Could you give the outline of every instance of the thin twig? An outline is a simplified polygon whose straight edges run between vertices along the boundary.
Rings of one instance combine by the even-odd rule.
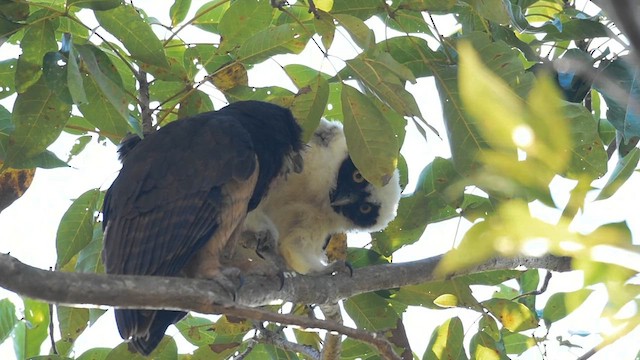
[[[271,345],[278,347],[286,351],[290,351],[296,353],[303,354],[306,358],[314,360],[320,360],[320,353],[315,349],[309,346],[304,345],[296,343],[289,341],[280,334],[269,330],[265,328],[261,328],[258,338],[258,341]]]
[[[149,84],[147,74],[144,70],[140,69],[136,74],[136,78],[139,84],[139,94],[138,101],[140,108],[141,112],[142,130],[144,134],[149,133],[153,131],[152,118],[152,111],[150,108],[150,101]]]

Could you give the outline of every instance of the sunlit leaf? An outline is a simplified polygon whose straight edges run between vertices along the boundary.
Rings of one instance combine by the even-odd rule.
[[[383,12],[385,9],[384,4],[379,1],[375,0],[351,0],[347,1],[335,1],[332,9],[330,13],[333,14],[348,14],[355,17],[365,20],[369,18],[373,15],[379,12]]]
[[[458,360],[467,359],[467,357],[463,346],[464,334],[463,326],[461,321],[458,317],[454,317],[447,320],[435,329],[431,337],[430,341],[424,354],[421,360],[441,360],[445,359]]]
[[[24,319],[18,322],[14,329],[13,336],[14,349],[17,357],[20,359],[27,359],[39,355],[41,346],[48,335],[48,328],[50,319],[49,308],[48,304],[35,300],[27,298],[23,298],[24,304]]]
[[[483,306],[502,323],[503,326],[512,332],[517,332],[534,328],[538,326],[538,322],[535,314],[528,308],[524,305],[517,302],[504,299],[490,299],[481,303]]]
[[[557,321],[565,317],[571,313],[581,305],[582,305],[592,292],[592,290],[586,289],[582,289],[577,291],[568,293],[562,292],[553,294],[547,302],[544,308],[542,317],[547,325],[548,326],[552,323]]]

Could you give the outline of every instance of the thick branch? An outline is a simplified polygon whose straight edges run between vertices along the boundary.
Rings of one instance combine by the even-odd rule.
[[[19,294],[52,303],[108,305],[123,308],[170,309],[212,314],[224,314],[256,320],[275,322],[307,328],[318,328],[336,332],[374,345],[385,359],[398,359],[390,343],[383,338],[367,332],[347,327],[334,321],[321,320],[274,313],[256,308],[278,300],[310,304],[336,303],[341,299],[367,292],[416,284],[438,279],[433,272],[443,256],[405,263],[372,266],[355,270],[352,276],[342,273],[332,276],[298,276],[287,278],[283,287],[278,277],[248,276],[233,300],[231,295],[214,281],[198,279],[159,277],[54,272],[42,270],[25,264],[7,254],[0,254],[0,286]],[[571,259],[549,255],[541,258],[496,258],[466,271],[448,275],[448,277],[489,270],[510,269],[520,266],[531,268],[543,268],[556,271],[569,271]]]
[[[354,270],[353,276],[343,273],[332,276],[324,276],[320,279],[313,276],[297,276],[286,279],[281,289],[279,277],[247,276],[242,287],[238,292],[234,303],[229,294],[212,281],[196,279],[76,273],[52,272],[29,266],[9,255],[0,254],[0,286],[16,293],[49,302],[67,304],[89,304],[114,306],[125,308],[174,309],[206,313],[212,303],[227,305],[237,304],[250,307],[261,306],[280,300],[298,303],[315,304],[331,303],[363,293],[421,283],[439,279],[433,273],[442,256],[434,257],[412,262],[371,266]],[[521,266],[528,268],[541,268],[557,271],[570,271],[570,258],[548,255],[543,257],[496,258],[463,272],[448,275],[448,277],[490,270],[511,269]]]

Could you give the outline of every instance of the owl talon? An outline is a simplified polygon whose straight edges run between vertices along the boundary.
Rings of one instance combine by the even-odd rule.
[[[221,270],[218,274],[214,275],[211,279],[225,291],[234,303],[236,300],[238,290],[243,286],[244,280],[240,269],[232,267],[228,267]]]

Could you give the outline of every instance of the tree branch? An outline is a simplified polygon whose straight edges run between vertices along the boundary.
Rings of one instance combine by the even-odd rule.
[[[412,262],[371,266],[354,270],[353,275],[342,273],[332,276],[296,276],[285,279],[283,287],[278,276],[246,276],[244,284],[235,295],[235,302],[230,294],[214,281],[199,279],[79,273],[52,272],[26,265],[8,254],[0,254],[0,286],[19,294],[52,303],[105,305],[123,308],[146,309],[164,309],[190,311],[208,314],[225,314],[250,319],[333,331],[373,345],[386,359],[398,359],[387,339],[363,331],[347,327],[336,322],[274,313],[256,308],[277,301],[287,301],[296,303],[317,304],[335,303],[342,299],[367,292],[418,284],[428,281],[444,279],[433,274],[443,255]],[[571,258],[548,255],[540,258],[523,257],[513,258],[495,258],[480,265],[454,274],[448,274],[447,278],[486,270],[512,269],[522,265],[528,268],[543,268],[556,271],[570,271]]]
[[[281,278],[253,275],[246,276],[234,302],[229,294],[213,281],[198,279],[81,273],[50,272],[27,265],[7,254],[0,254],[0,286],[17,293],[48,302],[64,304],[88,304],[114,306],[125,308],[171,309],[207,313],[211,302],[222,305],[263,306],[278,300],[309,304],[327,304],[367,292],[418,284],[445,278],[435,276],[434,271],[443,255],[412,262],[371,266],[354,270],[353,275],[339,273],[333,276],[323,276],[320,282],[316,276],[297,276],[286,278],[281,288]],[[571,270],[571,258],[549,255],[542,257],[494,258],[475,267],[445,276],[449,278],[455,276],[490,270],[512,269],[521,266],[528,268],[541,268],[561,272]]]

